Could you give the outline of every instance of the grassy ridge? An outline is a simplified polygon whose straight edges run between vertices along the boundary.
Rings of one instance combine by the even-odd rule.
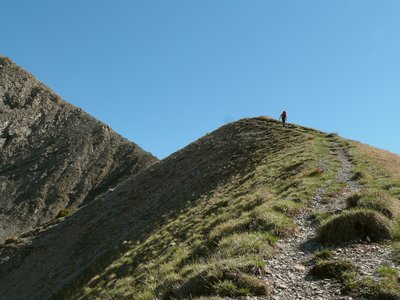
[[[363,239],[375,241],[388,241],[392,244],[394,252],[393,259],[399,266],[400,262],[400,157],[392,153],[355,142],[341,141],[346,144],[354,164],[354,179],[358,180],[362,187],[361,191],[349,195],[346,200],[347,209],[338,215],[333,216],[322,221],[319,230],[319,236],[322,241],[328,241],[332,243],[351,241],[355,239]],[[375,271],[375,277],[361,277],[352,265],[348,262],[327,259],[317,263],[313,270],[317,274],[323,278],[333,272],[337,279],[343,282],[345,291],[356,296],[363,296],[369,299],[400,299],[400,285],[398,281],[399,272],[394,268],[387,266],[379,266]],[[347,265],[347,270],[336,271],[341,265]]]
[[[384,215],[390,223],[390,228],[391,234],[390,239],[394,250],[393,259],[400,266],[400,163],[400,157],[392,153],[362,144],[353,142],[351,145],[350,151],[356,165],[355,169],[355,173],[364,187],[364,192],[349,200],[349,206],[355,206],[370,209]],[[371,299],[400,299],[400,295],[399,272],[391,267],[379,266],[375,272],[379,279],[367,278],[362,281],[350,281],[350,289],[355,293]]]
[[[312,198],[317,188],[322,186],[325,181],[334,177],[339,164],[330,150],[330,142],[319,132],[294,127],[285,131],[279,132],[282,146],[273,153],[262,158],[262,162],[257,165],[252,172],[232,178],[230,182],[220,186],[209,195],[203,197],[181,212],[178,217],[172,218],[142,242],[128,241],[129,249],[122,257],[115,261],[103,272],[93,277],[85,287],[75,292],[74,298],[114,298],[133,297],[137,299],[160,299],[213,296],[268,295],[272,288],[255,276],[263,273],[266,262],[274,253],[274,244],[279,238],[294,234],[296,227],[291,218],[303,209]],[[321,162],[325,163],[326,171],[321,169]],[[296,138],[287,138],[295,134]],[[263,155],[257,152],[252,155]]]
[[[150,234],[141,239],[125,240],[123,253],[118,254],[111,264],[86,274],[86,279],[64,290],[57,298],[78,299],[145,299],[198,298],[217,299],[224,296],[271,295],[272,287],[258,277],[265,272],[268,261],[274,254],[276,241],[297,232],[293,217],[304,209],[320,187],[324,187],[324,197],[333,197],[343,191],[346,185],[335,181],[340,164],[335,147],[339,145],[347,149],[354,164],[354,177],[362,186],[362,191],[348,197],[346,210],[339,214],[331,215],[317,211],[312,215],[321,229],[330,227],[329,232],[344,232],[339,228],[349,220],[364,220],[375,220],[382,227],[377,236],[393,240],[400,260],[399,225],[398,213],[400,190],[399,162],[398,157],[331,135],[295,126],[284,128],[272,121],[268,121],[268,126],[273,127],[273,138],[264,147],[249,151],[240,158],[256,162],[254,166],[236,174],[227,181],[216,184],[212,190],[191,201],[176,214],[159,223]],[[314,271],[323,278],[335,278],[341,281],[349,293],[375,298],[398,295],[397,271],[382,267],[378,271],[381,281],[358,280],[357,270],[347,261],[331,261],[328,254],[323,253]],[[364,237],[356,231],[348,236],[336,235],[326,240],[335,243]],[[243,134],[253,135],[251,130]],[[368,232],[368,238],[375,238]]]

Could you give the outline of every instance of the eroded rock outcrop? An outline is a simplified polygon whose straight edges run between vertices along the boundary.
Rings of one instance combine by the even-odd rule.
[[[51,90],[17,65],[8,58],[0,58],[0,243],[9,237],[19,235],[51,220],[63,209],[72,211],[145,168],[158,160],[150,154],[144,151],[137,145],[124,139],[105,125],[76,107],[67,103]]]

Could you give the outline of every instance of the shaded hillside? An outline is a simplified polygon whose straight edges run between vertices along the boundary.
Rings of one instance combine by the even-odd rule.
[[[46,299],[58,292],[68,296],[71,292],[70,287],[84,285],[90,274],[96,274],[134,245],[134,262],[123,268],[122,275],[129,271],[135,272],[163,253],[171,242],[190,242],[190,236],[200,236],[224,220],[224,206],[234,205],[237,217],[254,207],[281,197],[284,202],[278,202],[276,210],[269,206],[265,208],[275,220],[283,223],[276,228],[276,235],[284,235],[291,233],[294,226],[288,217],[276,211],[288,205],[289,210],[298,203],[299,207],[311,197],[319,181],[309,176],[297,176],[298,172],[310,173],[317,168],[320,157],[328,153],[320,139],[322,133],[298,127],[284,128],[276,121],[261,118],[257,119],[245,119],[225,126],[193,143],[180,151],[153,165],[100,199],[91,202],[61,223],[33,236],[22,236],[16,243],[7,245],[1,249],[0,288],[8,299],[27,298],[32,299]],[[194,255],[204,238],[192,243],[187,259]],[[288,177],[296,178],[296,183],[282,186]],[[187,222],[168,228],[181,218],[189,218]],[[270,222],[271,229],[275,227],[273,218]],[[191,208],[201,207],[191,213]]]
[[[8,238],[12,238],[54,219],[61,210],[67,214],[66,208],[71,212],[81,205],[89,202],[107,190],[116,186],[126,178],[137,173],[157,160],[151,154],[144,152],[141,148],[119,136],[108,127],[75,107],[65,102],[47,87],[7,58],[0,58],[0,243]]]

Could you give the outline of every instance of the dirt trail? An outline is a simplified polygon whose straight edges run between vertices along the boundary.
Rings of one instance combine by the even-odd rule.
[[[316,227],[310,220],[310,214],[316,211],[333,212],[339,212],[345,208],[345,198],[350,193],[360,190],[361,186],[353,178],[352,170],[353,165],[345,148],[337,142],[331,142],[341,166],[334,181],[343,182],[347,185],[341,193],[328,201],[325,196],[330,182],[326,182],[324,186],[318,189],[312,200],[311,205],[295,219],[298,226],[298,232],[294,237],[283,240],[277,243],[278,251],[274,258],[268,262],[270,271],[264,278],[273,282],[275,292],[271,299],[278,300],[283,299],[287,300],[296,299],[355,299],[341,294],[341,285],[334,280],[329,279],[323,280],[315,280],[309,275],[314,252],[320,250],[333,247],[316,242]],[[348,259],[361,268],[361,274],[372,275],[377,265],[394,265],[390,258],[390,247],[386,245],[368,243],[335,246],[333,258]],[[320,166],[324,168],[323,161]]]

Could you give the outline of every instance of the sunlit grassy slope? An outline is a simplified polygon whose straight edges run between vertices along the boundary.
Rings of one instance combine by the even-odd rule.
[[[149,219],[151,230],[143,234],[141,224],[129,229],[136,233],[122,242],[123,246],[113,253],[112,258],[96,260],[87,270],[56,294],[53,298],[78,299],[175,299],[253,295],[270,295],[272,287],[258,277],[264,272],[269,259],[276,251],[274,244],[278,239],[288,237],[297,230],[292,218],[306,207],[319,187],[327,188],[326,195],[331,197],[344,188],[343,183],[335,183],[336,174],[340,164],[333,149],[339,145],[347,149],[355,165],[355,177],[368,189],[367,194],[360,195],[359,199],[368,199],[368,193],[375,193],[388,202],[380,201],[379,205],[366,201],[359,201],[342,213],[348,213],[355,209],[377,212],[391,225],[391,239],[398,239],[397,229],[400,186],[398,169],[395,164],[400,165],[400,157],[353,142],[346,141],[334,135],[292,125],[286,128],[276,121],[265,118],[247,119],[228,125],[155,165],[149,172],[151,178],[158,177],[158,183],[163,182],[161,169],[173,163],[187,159],[188,163],[175,172],[169,172],[165,189],[170,189],[173,196],[169,197],[161,216],[155,207],[149,206],[148,214],[159,215],[159,223]],[[186,199],[179,192],[189,195],[191,186],[188,182],[196,182],[203,176],[209,176],[207,182],[202,182],[202,192]],[[192,168],[190,173],[184,172],[183,167],[188,167],[195,158],[203,167],[202,172],[196,173]],[[236,169],[223,179],[206,173],[221,169]],[[341,215],[321,218],[322,227]],[[172,211],[175,205],[179,206],[179,212],[168,214],[168,206]],[[175,175],[180,181],[171,188]],[[392,211],[391,217],[383,213],[385,209]],[[357,293],[360,286],[354,286],[352,292]],[[128,193],[136,193],[133,188]]]
[[[331,149],[332,141],[320,132],[296,126],[283,127],[277,121],[260,118],[240,121],[235,125],[247,129],[236,134],[244,135],[258,143],[263,145],[245,153],[240,159],[254,162],[250,166],[193,201],[177,214],[166,221],[143,240],[126,240],[126,251],[106,268],[92,277],[82,288],[76,283],[59,295],[74,298],[113,298],[132,297],[136,299],[144,299],[220,295],[218,296],[252,294],[265,295],[270,292],[270,287],[254,276],[262,273],[267,260],[274,254],[274,243],[278,239],[295,233],[296,227],[292,219],[312,198],[317,188],[322,186],[327,179],[334,177],[339,164]],[[229,125],[232,135],[227,138],[233,146],[239,138]],[[332,194],[341,186],[332,184],[329,188]],[[228,158],[225,164],[231,164]],[[210,161],[204,163],[220,163]],[[172,198],[170,205],[174,205]]]

